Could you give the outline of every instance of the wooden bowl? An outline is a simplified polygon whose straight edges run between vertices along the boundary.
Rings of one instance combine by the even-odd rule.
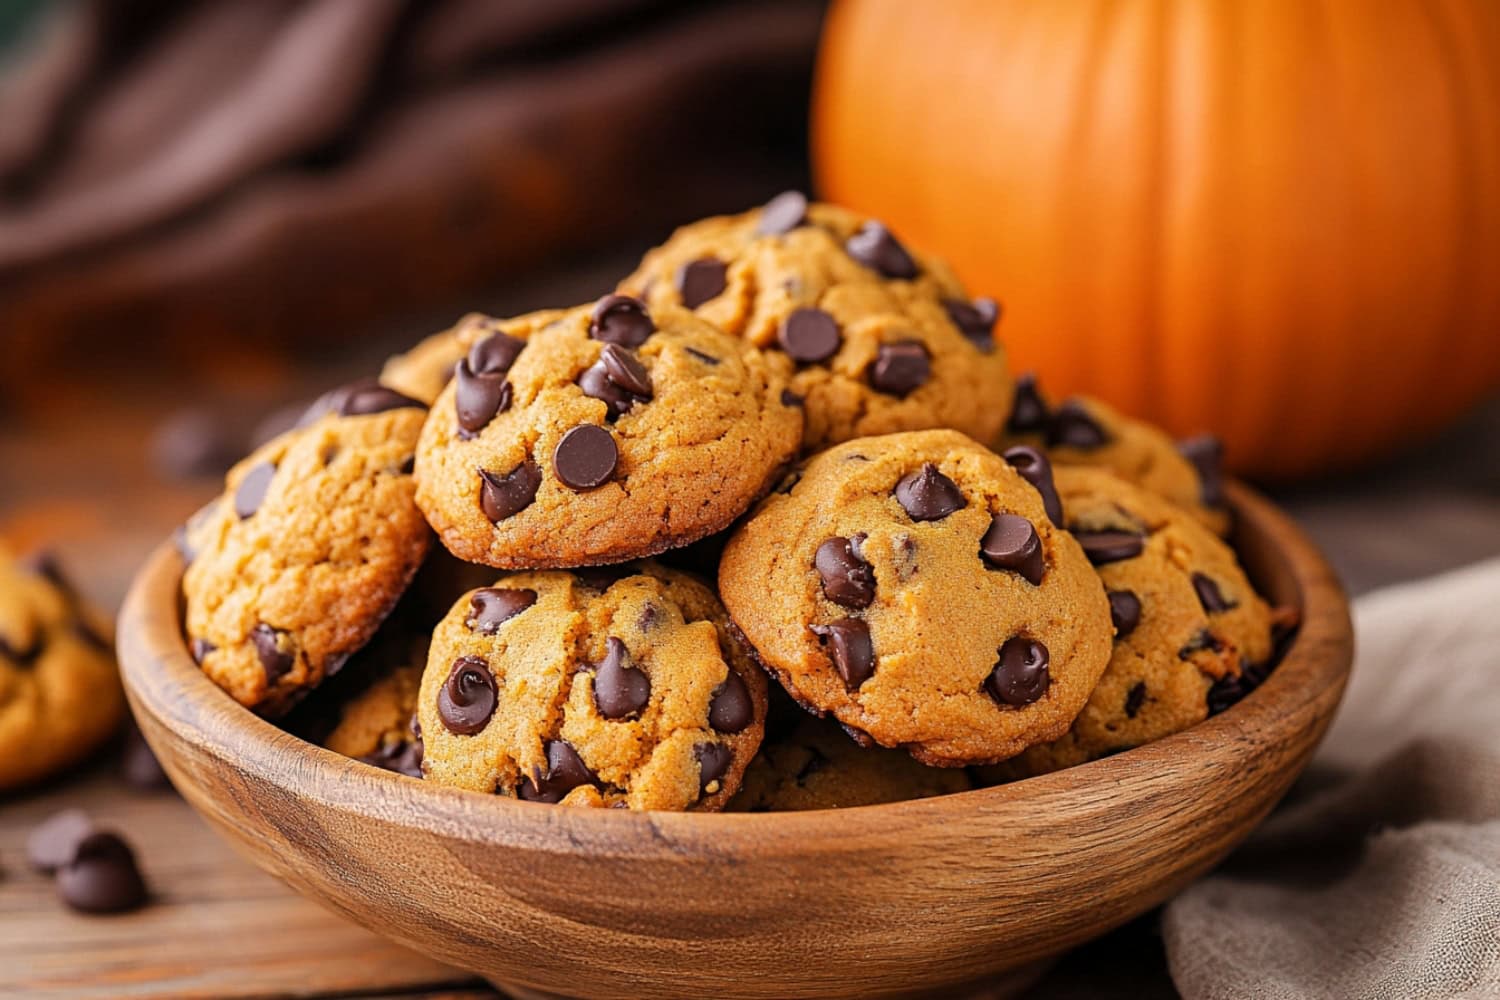
[[[169,545],[159,549],[139,574],[122,611],[118,638],[126,686],[142,730],[178,789],[211,824],[262,868],[360,924],[448,963],[478,972],[518,996],[756,998],[926,995],[1012,976],[1155,907],[1214,865],[1264,817],[1300,772],[1331,721],[1351,667],[1352,639],[1346,599],[1326,562],[1290,520],[1253,492],[1235,484],[1229,494],[1238,514],[1237,546],[1252,577],[1270,600],[1299,607],[1303,624],[1277,671],[1242,703],[1188,731],[1091,764],[1008,785],[923,800],[835,811],[770,814],[677,814],[562,808],[429,785],[354,762],[292,737],[234,703],[201,674],[184,647],[179,616],[180,559]]]

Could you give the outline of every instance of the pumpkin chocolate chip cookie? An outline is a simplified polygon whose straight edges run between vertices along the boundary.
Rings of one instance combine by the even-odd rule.
[[[646,563],[629,567],[511,574],[462,598],[436,628],[418,701],[427,780],[539,802],[641,809],[718,811],[732,797],[763,736],[767,701],[765,680],[729,626],[721,605],[708,587],[683,573]]]
[[[336,724],[322,742],[327,749],[381,768],[420,779],[423,744],[416,718],[417,695],[426,661],[427,640],[418,636],[392,637],[388,648],[379,650],[365,649],[360,656],[370,656],[378,662],[365,665],[371,672],[371,679],[361,690],[340,707]]]
[[[998,761],[1065,734],[1108,662],[1112,632],[1108,601],[1080,545],[1052,522],[1040,484],[1049,486],[1044,459],[1033,451],[1015,457],[1023,472],[956,431],[934,430],[852,440],[811,458],[789,491],[771,494],[730,539],[719,568],[720,592],[737,627],[795,700],[820,713],[831,713],[858,740],[905,749],[926,765],[951,766]]]
[[[205,673],[240,702],[270,716],[281,713],[332,674],[371,637],[409,583],[429,546],[431,534],[416,505],[411,463],[426,409],[420,402],[370,381],[334,391],[316,403],[300,426],[266,444],[229,471],[225,494],[202,514],[185,533],[192,558],[183,579],[189,648]]]
[[[666,306],[648,311],[639,300],[611,294],[594,305],[572,310],[520,340],[502,330],[475,342],[436,402],[421,436],[416,458],[417,501],[449,551],[463,560],[504,568],[548,568],[620,562],[679,547],[723,529],[748,507],[798,447],[803,410],[785,394],[787,364],[725,334],[680,308]]]
[[[728,332],[796,364],[791,390],[806,401],[805,449],[812,450],[858,436],[949,426],[986,441],[993,438],[1010,406],[1011,391],[1004,351],[992,334],[1000,309],[991,299],[970,300],[951,270],[942,261],[907,250],[884,225],[833,205],[811,203],[791,191],[748,213],[702,220],[678,230],[665,244],[649,252],[619,290],[643,298],[653,310],[669,305],[688,308]]]
[[[524,343],[533,332],[550,324],[563,315],[565,311],[553,309],[534,312],[508,320],[502,320],[479,313],[467,314],[451,328],[429,336],[407,351],[388,359],[380,375],[381,383],[417,399],[430,406],[452,378],[457,365],[466,358],[474,345],[497,334],[504,334],[507,339],[496,343],[507,344],[512,340]],[[470,375],[474,373],[471,360]]]

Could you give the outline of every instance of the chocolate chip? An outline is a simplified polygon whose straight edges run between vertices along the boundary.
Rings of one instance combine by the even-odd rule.
[[[590,326],[590,336],[594,339],[634,348],[640,346],[656,329],[642,301],[626,295],[612,294],[599,299],[594,308]]]
[[[881,345],[878,351],[876,359],[869,367],[869,380],[872,386],[879,391],[900,397],[904,397],[927,382],[930,376],[930,362],[927,350],[920,342],[909,341]]]
[[[827,625],[814,625],[810,627],[823,643],[832,643],[832,662],[850,692],[856,690],[873,674],[876,665],[872,642],[868,626],[864,621],[853,618],[845,618]]]
[[[581,375],[578,383],[585,395],[605,401],[612,419],[630,411],[636,403],[650,400],[653,396],[653,388],[649,373],[632,351],[614,344],[605,344],[598,361]]]
[[[1193,466],[1198,475],[1200,487],[1200,500],[1206,507],[1219,508],[1224,506],[1223,483],[1223,443],[1214,435],[1203,434],[1178,442],[1178,450]]]
[[[533,501],[541,482],[541,470],[534,462],[526,461],[508,473],[500,474],[482,469],[477,470],[480,480],[480,506],[487,518],[496,523],[510,517],[529,506]]]
[[[956,483],[938,470],[934,463],[927,462],[917,471],[904,476],[895,486],[894,496],[910,517],[917,521],[930,521],[939,520],[966,506],[966,500]]]
[[[1108,591],[1111,620],[1116,632],[1116,638],[1123,638],[1135,630],[1139,623],[1141,612],[1141,602],[1135,593],[1129,590]]]
[[[276,466],[269,462],[263,462],[253,467],[245,474],[236,490],[234,498],[234,510],[241,520],[248,519],[256,513],[264,500],[276,472]]]
[[[1007,449],[1001,457],[1025,480],[1037,490],[1043,502],[1045,511],[1050,521],[1056,526],[1061,527],[1063,516],[1061,501],[1056,490],[1050,460],[1038,450],[1029,446],[1019,445]]]
[[[804,397],[796,393],[789,389],[783,389],[780,398],[782,405],[790,407],[802,407],[805,402]]]
[[[295,653],[289,650],[290,638],[285,632],[279,631],[267,624],[259,623],[253,629],[249,635],[265,674],[267,688],[272,687],[290,671],[295,662]]]
[[[69,863],[76,855],[79,844],[96,830],[93,823],[85,812],[75,807],[54,814],[32,829],[26,841],[26,853],[29,865],[36,871],[49,874]]]
[[[486,427],[496,415],[509,409],[512,401],[512,389],[503,372],[475,374],[466,358],[458,363],[455,374],[455,407],[461,437],[471,437]]]
[[[111,832],[95,832],[86,837],[77,845],[74,857],[56,871],[56,884],[59,895],[67,905],[78,911],[92,913],[115,913],[133,909],[145,902],[147,895],[146,886],[136,865],[133,852],[122,838]]]
[[[875,592],[875,580],[872,568],[862,557],[857,546],[860,535],[853,540],[840,536],[834,536],[821,543],[815,553],[814,565],[821,578],[823,591],[829,600],[844,607],[854,609],[867,607],[873,600]]]
[[[11,661],[21,667],[26,667],[35,663],[42,651],[41,635],[33,635],[29,645],[23,649],[17,643],[0,634],[0,656]]]
[[[694,746],[694,755],[699,764],[700,774],[700,793],[715,794],[722,789],[721,779],[728,769],[732,758],[732,752],[729,747],[722,744],[704,742]]]
[[[508,372],[527,343],[503,332],[497,332],[477,342],[471,347],[466,359],[468,368],[472,373],[482,375],[503,374]]]
[[[569,430],[558,443],[553,453],[553,465],[559,480],[572,489],[581,490],[594,488],[609,480],[615,471],[619,455],[613,436],[605,428],[584,423]]]
[[[626,719],[637,714],[648,704],[651,690],[650,680],[644,672],[631,665],[629,653],[623,641],[615,637],[609,637],[606,642],[606,653],[604,659],[596,665],[593,689],[595,703],[602,717],[612,720]]]
[[[206,656],[216,650],[217,646],[206,638],[196,637],[189,642],[189,652],[195,663],[201,666]]]
[[[999,649],[999,657],[992,671],[983,684],[985,691],[998,703],[1019,707],[1035,702],[1046,692],[1050,684],[1049,655],[1046,646],[1035,640],[1017,636],[1006,641]]]
[[[1051,419],[1050,409],[1038,386],[1035,373],[1027,372],[1017,377],[1011,412],[1007,420],[1006,431],[1012,434],[1043,434],[1048,430]]]
[[[1178,650],[1178,657],[1185,660],[1190,658],[1195,654],[1202,651],[1223,652],[1224,646],[1218,636],[1208,629],[1204,628],[1195,633],[1193,637]]]
[[[645,603],[637,617],[637,627],[643,632],[653,631],[658,625],[660,621],[660,612],[658,606],[653,603]]]
[[[959,300],[944,300],[943,305],[950,319],[963,335],[979,349],[987,352],[993,349],[993,331],[1000,315],[1000,308],[994,299],[985,297],[976,299],[972,303]]]
[[[502,624],[534,605],[537,599],[537,591],[527,588],[485,588],[475,591],[470,598],[470,613],[464,622],[471,631],[494,635]]]
[[[846,241],[845,250],[857,262],[876,271],[887,278],[910,279],[917,275],[917,267],[912,257],[883,224],[871,219]]]
[[[1079,400],[1067,400],[1054,412],[1047,428],[1047,443],[1050,448],[1062,446],[1083,450],[1097,449],[1109,443],[1110,437]]]
[[[705,257],[684,264],[677,272],[676,285],[684,306],[693,310],[720,295],[726,287],[726,265],[714,257]]]
[[[996,514],[981,541],[980,552],[984,560],[998,569],[1014,571],[1033,585],[1040,585],[1045,572],[1045,562],[1039,537],[1032,523],[1025,518],[1011,513]]]
[[[1244,698],[1257,684],[1243,676],[1228,675],[1215,680],[1207,693],[1206,700],[1209,716],[1217,715]]]
[[[1124,705],[1124,709],[1128,718],[1132,719],[1136,717],[1145,699],[1147,689],[1144,682],[1137,682],[1128,692]]]
[[[837,323],[831,315],[821,309],[804,307],[792,311],[780,325],[777,335],[778,341],[784,351],[797,362],[814,363],[823,361],[831,357],[838,351],[841,341],[841,333]]]
[[[420,737],[412,740],[396,740],[385,744],[368,754],[355,758],[362,762],[379,768],[419,779],[423,777],[422,764],[424,753],[424,745]]]
[[[445,681],[439,691],[437,699],[438,714],[445,727],[452,733],[459,735],[472,735],[483,730],[493,715],[498,702],[498,687],[487,661],[477,656],[463,656],[455,660]]]
[[[689,354],[706,364],[712,366],[716,366],[721,363],[720,359],[704,352],[691,347],[685,347],[684,350]]]
[[[1191,577],[1192,584],[1199,601],[1204,610],[1210,614],[1227,612],[1237,606],[1237,602],[1230,599],[1225,596],[1216,581],[1204,574],[1195,572]]]
[[[1136,557],[1144,550],[1144,537],[1136,533],[1116,530],[1084,531],[1075,529],[1072,533],[1083,549],[1090,562],[1096,566],[1103,565]]]
[[[756,232],[763,236],[782,235],[805,224],[808,205],[807,197],[798,191],[786,191],[771,199],[762,209]]]
[[[545,775],[538,773],[522,778],[516,794],[523,800],[546,803],[557,803],[573,789],[586,784],[597,784],[597,777],[587,766],[572,745],[562,740],[551,740],[546,743],[545,748],[548,767]]]
[[[731,668],[724,681],[713,691],[708,716],[711,727],[717,732],[731,734],[740,732],[750,725],[754,717],[754,704],[747,686],[742,677]]]
[[[363,383],[348,387],[338,406],[338,415],[346,417],[369,415],[405,408],[427,409],[425,403],[377,383]]]
[[[410,475],[414,473],[415,455],[410,455],[405,458],[398,467],[397,472],[400,475]]]

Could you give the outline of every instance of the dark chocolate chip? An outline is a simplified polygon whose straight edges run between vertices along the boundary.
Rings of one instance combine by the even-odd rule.
[[[517,796],[523,800],[546,803],[557,803],[573,789],[586,784],[597,784],[597,777],[587,766],[572,745],[562,740],[547,741],[545,748],[548,765],[546,773],[523,777],[517,789]]]
[[[782,405],[790,407],[802,407],[805,401],[803,397],[789,389],[783,389],[780,398]]]
[[[458,363],[455,374],[455,407],[461,437],[470,437],[482,430],[497,415],[509,409],[512,401],[512,389],[503,372],[475,374],[466,358]]]
[[[146,886],[136,865],[133,851],[121,837],[111,832],[95,832],[86,837],[78,844],[73,858],[56,871],[57,891],[64,902],[75,910],[91,913],[116,913],[134,909],[146,901],[147,893]]]
[[[534,462],[526,461],[509,472],[501,474],[482,469],[477,470],[481,480],[480,493],[480,505],[487,518],[496,523],[510,517],[529,506],[533,501],[541,482],[541,470]]]
[[[503,374],[508,372],[527,343],[503,332],[496,332],[472,345],[466,359],[470,372],[481,375]]]
[[[1011,513],[996,514],[981,541],[980,552],[984,560],[996,568],[1013,571],[1033,585],[1040,585],[1045,572],[1045,562],[1039,537],[1032,523],[1025,518]]]
[[[872,568],[863,558],[857,547],[859,536],[852,540],[841,536],[834,536],[821,543],[815,553],[814,565],[821,578],[823,591],[829,600],[844,607],[854,609],[867,607],[873,600],[875,592],[875,580]]]
[[[527,588],[481,588],[470,596],[470,613],[464,622],[471,631],[487,634],[495,634],[502,624],[534,605],[537,600],[537,591]]]
[[[1223,443],[1214,435],[1204,434],[1180,441],[1177,449],[1194,467],[1199,479],[1200,489],[1200,500],[1206,507],[1219,508],[1224,507],[1223,482]]]
[[[414,473],[415,455],[410,455],[405,458],[399,466],[397,470],[398,474],[403,475],[410,475]]]
[[[917,521],[930,521],[939,520],[966,506],[966,500],[956,483],[938,470],[934,463],[927,462],[917,471],[904,476],[895,486],[894,496],[910,517]]]
[[[1210,716],[1219,714],[1241,700],[1261,683],[1265,678],[1265,674],[1250,669],[1251,665],[1246,665],[1244,670],[1239,676],[1229,675],[1216,679],[1211,686],[1206,697],[1208,712]]]
[[[1131,719],[1135,718],[1144,702],[1147,692],[1145,682],[1138,682],[1128,691],[1124,706],[1127,717]]]
[[[423,777],[422,764],[424,753],[424,744],[420,738],[409,740],[397,740],[384,744],[374,751],[357,758],[361,762],[386,770],[419,779]]]
[[[196,637],[189,642],[189,652],[195,663],[201,666],[206,656],[216,650],[217,646],[206,638]]]
[[[684,306],[690,309],[695,309],[720,295],[725,290],[727,269],[723,262],[713,257],[705,257],[684,264],[677,272],[676,285]]]
[[[120,761],[120,775],[127,784],[138,791],[147,792],[165,790],[172,787],[158,760],[133,720],[128,727],[122,749]]]
[[[638,299],[626,295],[613,294],[602,297],[596,304],[593,310],[589,335],[594,339],[634,348],[640,346],[655,330],[655,326],[644,304]]]
[[[1037,384],[1035,373],[1027,372],[1019,376],[1016,381],[1011,412],[1007,420],[1006,429],[1010,434],[1045,434],[1049,427],[1051,419],[1050,409]]]
[[[639,713],[649,701],[651,689],[650,680],[644,672],[632,665],[628,651],[623,641],[615,637],[606,639],[606,654],[602,661],[594,665],[595,673],[593,689],[595,703],[602,717],[612,720],[626,719]]]
[[[1062,446],[1083,450],[1097,449],[1109,443],[1110,437],[1082,403],[1076,400],[1067,400],[1053,413],[1047,429],[1047,443],[1050,448]]]
[[[32,551],[20,561],[21,567],[28,572],[47,581],[64,594],[70,602],[76,599],[77,590],[63,569],[60,561],[55,552],[45,548]]]
[[[1038,450],[1029,446],[1017,445],[1006,450],[1002,457],[1017,473],[1037,490],[1043,502],[1045,511],[1050,521],[1056,526],[1061,527],[1063,516],[1061,501],[1055,487],[1050,461]]]
[[[1141,612],[1141,602],[1135,593],[1129,590],[1108,591],[1111,619],[1116,631],[1116,638],[1123,638],[1135,630],[1139,623]]]
[[[1112,563],[1136,557],[1144,550],[1144,537],[1137,533],[1116,530],[1086,531],[1075,529],[1072,533],[1083,549],[1090,562],[1096,566]]]
[[[983,297],[969,302],[951,299],[943,301],[943,305],[950,319],[963,335],[979,349],[987,352],[993,349],[993,330],[1000,316],[1000,308],[994,299]]]
[[[864,621],[853,618],[845,618],[827,625],[811,625],[812,631],[819,636],[821,641],[832,646],[832,662],[850,692],[856,690],[873,675],[876,666],[873,646],[868,626]]]
[[[756,231],[758,235],[768,236],[784,234],[805,224],[808,205],[807,197],[798,191],[786,191],[773,198],[762,208]]]
[[[455,660],[448,676],[438,693],[437,704],[439,717],[448,731],[460,735],[472,735],[483,730],[493,715],[498,702],[498,690],[497,683],[485,660],[477,656],[463,656]]]
[[[918,273],[916,263],[908,252],[883,224],[871,219],[858,231],[847,240],[845,246],[846,252],[857,262],[876,271],[886,278],[913,279]]]
[[[26,841],[26,853],[29,865],[36,871],[49,874],[69,863],[76,855],[79,844],[96,830],[93,822],[85,812],[75,807],[54,814],[32,829]]]
[[[869,367],[869,380],[872,386],[879,391],[900,397],[904,397],[927,382],[930,376],[930,360],[926,348],[920,343],[912,341],[883,344],[878,350],[876,359]]]
[[[1017,636],[1006,641],[999,649],[999,658],[984,683],[984,690],[998,703],[1019,707],[1035,702],[1046,692],[1050,684],[1049,653],[1045,645],[1035,640]]]
[[[1195,633],[1193,637],[1178,650],[1178,658],[1183,659],[1189,659],[1194,654],[1204,651],[1222,652],[1224,648],[1223,644],[1216,634],[1205,628]]]
[[[253,467],[245,474],[236,490],[234,498],[234,510],[241,520],[248,519],[256,513],[264,500],[276,472],[276,466],[269,462],[263,462]]]
[[[650,400],[653,396],[653,388],[649,373],[632,351],[614,344],[606,344],[598,361],[580,376],[578,383],[585,395],[605,401],[611,420],[629,411],[638,403]]]
[[[17,644],[0,634],[0,658],[8,659],[18,666],[25,667],[34,664],[42,652],[42,643],[40,633],[32,636],[30,645],[22,649]]]
[[[614,473],[618,462],[618,448],[610,432],[596,425],[582,424],[571,429],[558,442],[553,455],[553,468],[562,484],[576,490],[592,489],[609,480]]]
[[[350,386],[338,406],[338,415],[346,417],[369,415],[405,408],[427,409],[425,403],[377,383],[364,383]]]
[[[684,350],[689,354],[706,364],[712,366],[716,366],[721,363],[721,359],[691,347],[685,347]]]
[[[697,744],[694,748],[694,755],[699,763],[700,773],[700,793],[715,794],[722,789],[721,779],[728,769],[732,758],[732,752],[729,747],[722,744],[705,742]]]
[[[780,325],[777,335],[778,341],[785,353],[796,361],[804,363],[814,363],[823,361],[833,356],[838,350],[841,343],[841,334],[838,324],[830,314],[818,308],[805,307],[793,310]]]
[[[272,687],[290,671],[296,660],[296,655],[290,648],[290,637],[287,633],[280,631],[265,623],[260,623],[251,630],[250,638],[264,671],[267,688]]]
[[[1191,577],[1192,584],[1199,601],[1204,610],[1210,614],[1226,612],[1237,606],[1237,602],[1230,599],[1225,596],[1216,581],[1204,574],[1195,572]]]
[[[725,679],[713,692],[708,715],[710,725],[717,732],[731,734],[740,732],[750,725],[754,718],[754,704],[747,686],[742,677],[731,668]]]

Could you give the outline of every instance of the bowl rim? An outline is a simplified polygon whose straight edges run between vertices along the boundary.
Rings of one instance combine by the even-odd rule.
[[[1290,517],[1243,483],[1228,482],[1225,491],[1240,531],[1253,531],[1273,549],[1294,589],[1301,625],[1267,680],[1234,706],[1180,733],[1092,762],[1011,783],[919,799],[838,809],[767,813],[702,813],[564,808],[426,783],[351,759],[290,734],[233,701],[205,676],[189,655],[181,630],[180,589],[183,559],[170,539],[158,546],[139,571],[122,606],[118,627],[121,670],[133,712],[148,715],[208,756],[328,808],[485,845],[571,853],[585,845],[604,854],[655,852],[682,860],[688,846],[722,857],[754,852],[758,857],[843,852],[868,832],[939,823],[956,811],[991,814],[998,822],[1017,809],[1032,813],[1064,800],[1073,803],[1089,785],[1130,786],[1145,795],[1172,782],[1175,762],[1199,749],[1240,744],[1247,759],[1290,723],[1316,724],[1316,705],[1331,690],[1339,698],[1352,665],[1353,635],[1346,597],[1328,562]],[[286,768],[288,753],[304,755],[297,769]]]

